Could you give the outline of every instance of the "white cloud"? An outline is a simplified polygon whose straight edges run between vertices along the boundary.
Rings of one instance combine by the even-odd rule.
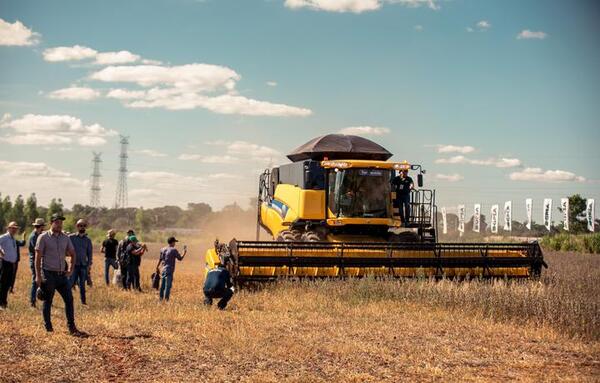
[[[473,32],[474,32],[474,29],[472,27],[468,27],[467,26],[466,31],[470,33]]]
[[[519,39],[544,39],[548,36],[546,32],[540,31],[531,31],[527,29],[523,30],[518,34],[516,38]]]
[[[40,162],[25,162],[21,161],[15,162],[0,160],[0,174],[18,177],[22,176],[31,177],[61,178],[71,177],[70,173],[64,172],[51,167],[44,163]]]
[[[84,125],[80,119],[67,115],[40,115],[28,114],[18,119],[12,119],[9,117],[3,120],[0,126],[1,129],[5,129],[10,131],[8,135],[0,136],[0,140],[15,145],[67,145],[75,143],[84,146],[96,146],[103,145],[108,137],[116,136],[117,132],[113,130],[107,129],[98,124]]]
[[[137,181],[146,183],[154,188],[170,188],[177,187],[177,185],[184,185],[190,187],[201,187],[205,185],[205,179],[201,177],[189,176],[171,172],[159,171],[133,171],[129,173],[129,178]]]
[[[146,87],[161,85],[169,86],[174,88],[207,92],[221,90],[230,90],[234,88],[235,82],[239,80],[241,76],[231,69],[223,66],[197,63],[169,67],[153,65],[118,66],[109,66],[97,72],[93,73],[90,77],[95,80],[106,82],[118,82],[131,83]]]
[[[438,144],[437,147],[437,152],[440,153],[459,153],[466,154],[471,153],[475,151],[475,148],[471,146],[464,146],[450,145]]]
[[[494,166],[500,168],[505,168],[516,167],[521,166],[521,161],[516,158],[502,158],[496,159],[492,158],[484,159],[472,159],[461,155],[451,157],[447,158],[440,158],[435,160],[435,163],[442,164],[465,164],[487,166]]]
[[[585,182],[586,179],[571,172],[562,170],[547,170],[545,171],[540,168],[525,168],[524,170],[511,173],[509,176],[510,179],[516,181],[524,181],[547,182],[563,182],[570,181]]]
[[[277,159],[282,157],[282,153],[275,149],[265,146],[251,143],[243,141],[237,141],[230,143],[227,147],[227,153],[236,156],[244,158],[249,158],[255,160],[268,162],[272,159]]]
[[[100,92],[91,88],[85,87],[74,87],[65,88],[54,91],[49,94],[48,97],[53,99],[70,100],[86,100],[84,101],[95,99],[101,96]]]
[[[242,177],[233,174],[225,173],[216,173],[214,174],[210,174],[208,177],[211,179],[238,179]]]
[[[495,166],[501,168],[505,168],[518,167],[522,165],[522,161],[516,158],[500,158],[500,159],[496,161]]]
[[[323,11],[343,13],[349,12],[354,13],[360,13],[370,11],[374,11],[380,9],[384,3],[393,4],[398,4],[413,8],[425,6],[435,10],[439,9],[438,0],[286,0],[284,4],[287,8],[294,9],[298,9],[305,8],[317,11]]]
[[[140,149],[133,152],[135,153],[143,155],[150,157],[158,158],[167,157],[167,154],[151,149]]]
[[[18,20],[13,23],[10,23],[0,18],[0,46],[29,46],[38,44],[39,40],[40,34],[34,32]]]
[[[340,130],[339,129],[339,133],[343,134],[356,135],[370,135],[379,136],[391,133],[390,132],[390,129],[385,127],[358,126],[355,127],[347,127]]]
[[[279,151],[273,148],[240,140],[231,142],[218,140],[220,141],[206,143],[209,145],[218,146],[223,146],[222,150],[223,154],[217,155],[213,155],[193,154],[185,153],[178,156],[178,160],[191,161],[198,161],[203,163],[220,164],[247,163],[247,162],[260,163],[275,161],[284,160],[283,154]]]
[[[226,155],[209,155],[191,154],[187,154],[185,153],[178,156],[178,160],[189,161],[198,161],[203,163],[216,164],[230,164],[239,162],[240,159],[232,156]]]
[[[277,82],[273,81],[267,81],[266,84],[271,87],[275,87],[279,84]]]
[[[461,175],[457,174],[448,174],[450,175],[442,174],[436,174],[435,177],[437,179],[446,181],[451,182],[457,182],[462,180],[465,178]]]
[[[91,48],[78,45],[70,47],[59,47],[49,48],[43,51],[43,56],[45,61],[52,62],[75,61],[79,61],[96,57],[97,51]]]
[[[256,100],[233,94],[236,83],[242,77],[232,69],[222,66],[196,63],[178,66],[167,67],[151,65],[125,66],[110,66],[92,74],[91,79],[106,82],[119,82],[132,83],[144,87],[153,87],[147,90],[112,89],[106,97],[121,100],[128,108],[164,108],[170,110],[188,110],[198,108],[203,108],[219,114],[235,114],[253,116],[307,116],[313,113],[310,109]],[[214,96],[214,92],[224,92],[224,94]]]
[[[115,52],[104,52],[96,54],[96,59],[95,63],[100,65],[104,65],[123,64],[132,63],[136,62],[141,59],[141,57],[126,50]]]
[[[415,25],[414,28],[415,31],[420,32],[424,30],[424,27],[421,25]]]
[[[160,61],[143,59],[138,55],[125,50],[117,51],[101,52],[85,46],[76,45],[69,47],[65,46],[49,48],[43,51],[44,60],[51,62],[61,62],[74,61],[91,60],[93,64],[100,65],[109,65],[132,64],[140,61],[145,64],[156,65],[161,65]]]
[[[162,193],[156,190],[152,189],[138,188],[140,189],[134,189],[129,191],[128,196],[131,198],[142,198],[155,197],[159,197],[163,194]]]
[[[486,30],[490,28],[491,28],[491,24],[487,21],[486,20],[482,20],[478,22],[477,22],[476,26],[481,30]]]

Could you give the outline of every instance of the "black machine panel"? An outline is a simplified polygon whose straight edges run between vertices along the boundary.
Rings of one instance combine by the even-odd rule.
[[[320,166],[320,161],[314,161],[308,160],[282,165],[278,169],[278,178],[277,183],[294,185],[306,190],[324,190],[325,173],[324,169]]]

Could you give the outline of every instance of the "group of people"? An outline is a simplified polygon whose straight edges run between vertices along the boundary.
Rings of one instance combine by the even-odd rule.
[[[93,260],[93,244],[86,232],[88,224],[83,218],[76,222],[77,233],[68,234],[63,231],[63,223],[66,218],[59,214],[52,214],[50,221],[50,229],[45,231],[46,223],[43,218],[36,219],[32,225],[34,229],[27,240],[32,280],[30,294],[30,305],[35,308],[37,299],[43,301],[43,318],[46,331],[52,332],[51,309],[54,296],[57,291],[64,302],[67,323],[70,334],[77,336],[88,335],[76,329],[72,289],[78,286],[82,305],[87,305],[86,291]],[[106,285],[110,285],[110,267],[119,277],[117,282],[125,289],[141,291],[139,266],[143,255],[148,251],[148,247],[139,241],[133,230],[129,230],[126,237],[120,241],[115,240],[115,230],[109,230],[100,250],[105,255],[104,276]],[[15,239],[20,227],[16,222],[10,222],[6,233],[0,236],[0,310],[6,309],[9,291],[13,288],[20,256],[20,247],[25,246],[25,233],[21,240]],[[185,245],[182,255],[176,247],[177,240],[174,236],[167,239],[167,246],[161,249],[155,272],[160,276],[159,301],[169,301],[176,261],[182,261],[188,252]],[[208,272],[204,285],[205,305],[211,305],[213,299],[220,298],[218,308],[224,310],[234,291],[229,272],[222,265]]]

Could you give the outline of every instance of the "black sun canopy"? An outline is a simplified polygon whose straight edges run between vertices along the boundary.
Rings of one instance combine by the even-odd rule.
[[[296,162],[309,159],[313,160],[322,161],[325,157],[330,160],[342,159],[353,160],[379,160],[384,161],[394,155],[378,144],[365,138],[353,135],[335,134],[330,134],[315,138],[302,145],[291,152],[287,156],[291,161]]]

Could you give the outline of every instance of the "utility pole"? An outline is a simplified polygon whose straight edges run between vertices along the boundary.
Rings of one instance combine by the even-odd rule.
[[[119,175],[116,192],[115,203],[115,208],[123,208],[127,207],[128,203],[127,180],[127,162],[128,156],[127,151],[129,143],[129,137],[120,135],[120,140],[121,147],[120,156],[120,160]]]
[[[100,207],[100,190],[101,192],[100,181],[101,175],[100,171],[101,155],[102,153],[93,152],[93,160],[92,158],[93,170],[91,175],[90,198],[90,206],[95,207]]]

